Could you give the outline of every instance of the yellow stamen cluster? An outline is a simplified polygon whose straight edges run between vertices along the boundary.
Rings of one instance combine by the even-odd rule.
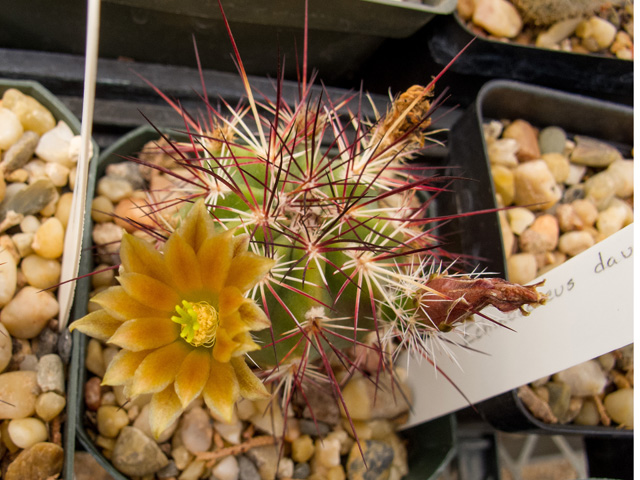
[[[209,347],[213,347],[216,342],[216,334],[219,323],[217,310],[212,306],[206,302],[193,303],[183,300],[182,307],[176,304],[176,312],[180,315],[171,317],[172,321],[181,325],[181,331],[180,336],[193,346],[198,347],[202,346]]]

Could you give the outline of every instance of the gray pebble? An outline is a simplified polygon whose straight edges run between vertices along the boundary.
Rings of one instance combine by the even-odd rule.
[[[24,132],[20,139],[7,150],[3,156],[2,164],[4,167],[6,173],[9,173],[24,166],[33,156],[40,137],[36,132],[29,130]]]
[[[564,149],[567,138],[566,134],[563,129],[555,126],[545,128],[540,131],[538,139],[541,154],[550,153],[562,153]]]
[[[305,399],[297,398],[296,400],[300,405],[304,406],[302,416],[308,419],[313,419],[331,425],[338,425],[341,421],[341,416],[339,408],[331,389],[323,389],[316,386],[310,386],[305,389]]]
[[[145,180],[140,172],[139,165],[138,163],[128,161],[126,162],[115,163],[106,167],[106,174],[110,176],[126,179],[132,186],[136,190],[146,189],[147,185]]]
[[[39,358],[52,353],[56,352],[57,348],[59,334],[50,328],[44,328],[40,333],[32,342],[32,348],[35,355]]]
[[[173,478],[180,476],[180,471],[173,460],[169,460],[169,463],[163,468],[156,472],[156,476],[158,479]]]
[[[348,478],[365,478],[368,480],[381,480],[388,477],[394,456],[394,451],[391,445],[381,441],[371,440],[365,440],[362,444],[363,456],[361,456],[360,451],[357,444],[354,445],[349,455],[347,463],[347,474]]]
[[[58,343],[57,348],[58,354],[61,358],[64,364],[67,365],[70,361],[72,346],[72,334],[68,329],[64,329],[60,334],[58,338]]]
[[[41,178],[26,187],[14,192],[10,192],[8,188],[4,199],[0,204],[0,221],[4,219],[9,211],[13,211],[18,214],[27,215],[35,214],[41,210],[53,200],[58,193],[54,184],[48,179]]]
[[[622,159],[621,153],[614,147],[602,141],[589,137],[577,135],[575,138],[576,146],[571,154],[571,162],[581,165],[596,167],[605,167],[617,160]]]
[[[127,475],[134,476],[143,476],[152,474],[167,466],[169,462],[165,455],[158,446],[155,441],[146,436],[143,432],[134,427],[126,426],[122,430],[118,437],[112,453],[112,463],[118,470]]]
[[[330,426],[323,422],[318,421],[317,424],[312,421],[314,420],[304,419],[300,419],[299,422],[300,433],[308,435],[312,437],[323,437],[327,435],[331,430]]]
[[[239,467],[239,473],[238,480],[261,480],[261,477],[259,473],[257,468],[253,462],[245,456],[242,455],[237,458]]]
[[[294,472],[292,478],[297,479],[305,479],[309,477],[311,473],[311,469],[308,463],[304,462],[305,463],[297,463],[294,468]]]
[[[563,196],[560,203],[570,203],[576,200],[584,199],[586,195],[584,185],[579,183],[578,185],[574,185],[568,188],[564,191]]]

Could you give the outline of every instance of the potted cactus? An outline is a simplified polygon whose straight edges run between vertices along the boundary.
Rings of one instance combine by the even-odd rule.
[[[402,456],[400,442],[384,445],[372,439],[372,413],[381,404],[402,405],[389,416],[401,417],[411,399],[395,359],[404,350],[435,364],[438,351],[456,338],[458,328],[489,303],[506,312],[545,301],[534,286],[520,286],[497,279],[464,274],[470,263],[443,248],[438,226],[452,217],[432,217],[426,213],[450,181],[411,161],[430,142],[429,125],[441,98],[433,98],[437,78],[426,86],[415,86],[391,100],[388,110],[372,119],[361,118],[357,106],[363,97],[330,98],[326,91],[311,87],[303,71],[297,103],[289,105],[276,93],[275,99],[252,90],[239,55],[237,59],[247,103],[235,108],[223,102],[223,112],[215,108],[203,91],[204,110],[199,113],[189,112],[160,92],[186,122],[179,139],[157,128],[156,142],[133,160],[143,167],[151,185],[119,203],[113,215],[123,228],[114,266],[98,269],[101,274],[117,267],[117,284],[103,286],[93,299],[91,312],[73,323],[70,328],[109,344],[108,363],[94,383],[98,397],[94,403],[100,435],[94,438],[119,471],[132,476],[151,475],[164,468],[175,468],[188,416],[209,414],[201,423],[236,424],[249,403],[267,420],[254,428],[269,432],[268,438],[228,447],[226,443],[187,448],[199,475],[218,465],[222,457],[277,444],[275,465],[286,467],[280,456],[298,436],[289,427],[299,421],[294,412],[305,410],[320,434],[316,397],[335,406],[342,436],[352,435],[351,449],[345,452],[350,476],[385,459],[380,470],[398,478],[407,472],[392,459]],[[148,441],[115,406],[101,403],[99,384],[115,387],[108,402],[123,400],[131,408],[145,408],[147,435],[165,444],[180,423],[181,440],[170,440],[171,462],[157,444],[122,455],[123,445]],[[345,468],[315,460],[317,478],[326,478],[332,468]],[[101,410],[105,405],[113,416],[100,428]],[[135,460],[155,458],[141,470]]]

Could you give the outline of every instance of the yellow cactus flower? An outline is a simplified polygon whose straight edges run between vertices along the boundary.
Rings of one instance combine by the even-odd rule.
[[[270,321],[260,307],[244,295],[264,278],[274,264],[272,260],[247,251],[248,239],[246,235],[234,236],[232,231],[216,234],[213,222],[203,202],[199,201],[191,210],[180,227],[170,235],[161,254],[152,244],[126,233],[120,248],[121,268],[118,280],[120,284],[97,294],[92,300],[103,308],[74,322],[70,328],[122,348],[109,365],[103,379],[105,385],[124,385],[128,398],[151,392],[150,424],[157,437],[180,415],[188,404],[201,394],[209,409],[220,418],[230,421],[236,401],[241,397],[252,399],[263,398],[269,395],[262,383],[245,363],[244,354],[261,348],[252,339],[250,332],[269,328]]]

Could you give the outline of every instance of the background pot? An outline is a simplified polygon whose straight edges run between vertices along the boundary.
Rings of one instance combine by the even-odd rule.
[[[104,58],[129,58],[141,62],[192,66],[194,57],[192,35],[197,39],[203,67],[236,73],[236,66],[229,54],[231,44],[216,1],[136,0],[107,0],[101,4],[100,56]],[[455,10],[456,0],[427,0],[419,5],[407,2],[348,0],[309,0],[309,70],[318,69],[327,83],[336,86],[344,80],[355,80],[357,86],[360,79],[352,77],[362,63],[371,56],[385,39],[407,37],[429,22],[435,15],[448,14]],[[223,4],[247,72],[253,75],[278,77],[279,57],[286,57],[282,65],[287,79],[296,80],[303,44],[304,2],[297,0],[225,0]],[[0,42],[3,47],[66,53],[83,54],[84,50],[86,12],[75,1],[63,0],[53,4],[43,0],[29,0],[4,13]],[[60,23],[67,26],[65,30],[59,28]]]
[[[469,165],[475,158],[476,164],[489,165],[482,124],[493,119],[524,119],[535,127],[558,126],[564,129],[569,136],[580,134],[607,141],[628,151],[634,144],[633,110],[625,106],[512,81],[490,81],[481,90],[474,104],[470,106],[451,129],[449,143],[450,151],[449,164],[454,165]],[[634,431],[602,426],[556,425],[546,424],[533,416],[518,397],[516,389],[479,403],[475,406],[485,419],[496,429],[508,432],[523,432],[556,435],[581,435],[585,437],[585,445],[592,475],[614,476],[620,472],[621,478],[628,478],[623,471],[630,466],[621,461],[614,465],[610,460],[620,456],[597,453],[614,445],[619,452],[630,451]],[[493,181],[487,169],[469,169],[459,173],[479,180],[472,183],[469,199],[476,195],[493,200],[489,208],[496,208]],[[482,252],[491,259],[486,265],[494,272],[507,276],[506,262],[501,237],[492,239],[497,244]],[[491,214],[489,219],[476,218],[474,222],[488,222],[492,225],[498,225],[498,214]],[[481,223],[476,223],[475,228],[482,228]]]
[[[444,66],[468,44],[472,42],[464,54],[451,66],[451,71],[490,79],[494,78],[511,79],[574,92],[581,92],[594,96],[613,97],[614,100],[626,103],[633,98],[634,62],[592,54],[585,54],[546,49],[495,40],[478,36],[470,31],[455,11],[454,14],[442,19],[430,37],[427,45],[434,60]]]
[[[65,425],[63,431],[64,464],[61,478],[73,478],[73,469],[76,440],[76,426],[78,415],[76,399],[78,395],[77,390],[77,361],[74,362],[75,349],[72,348],[72,357],[69,362],[67,370],[67,377],[66,394],[67,400]],[[80,135],[81,123],[59,99],[41,85],[35,81],[0,79],[0,97],[7,89],[14,88],[34,98],[49,110],[57,121],[63,120],[76,135]],[[82,286],[89,280],[79,280],[77,284],[75,301],[69,317],[74,318],[84,315],[82,308],[86,309],[86,295],[82,301],[83,291],[87,290]],[[90,163],[90,170],[95,169],[99,152],[97,144],[93,142],[93,156]],[[95,173],[90,173],[89,188],[87,192],[89,198],[93,196],[93,190]],[[85,230],[83,246],[91,246],[90,230]],[[87,264],[89,255],[81,255],[81,264]],[[69,335],[68,331],[63,331],[60,336]],[[83,272],[82,265],[79,271]],[[78,339],[73,337],[72,342]]]

